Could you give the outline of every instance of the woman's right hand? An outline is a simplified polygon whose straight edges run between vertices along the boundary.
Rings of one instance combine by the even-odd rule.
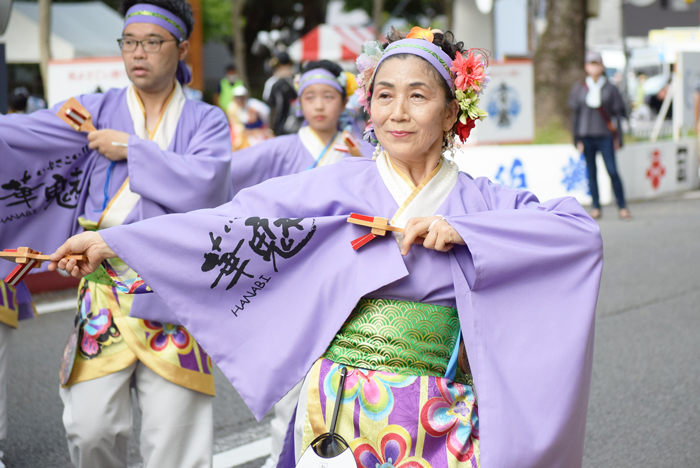
[[[76,278],[81,278],[95,272],[99,267],[102,261],[108,259],[117,257],[116,255],[97,232],[84,232],[70,238],[50,256],[51,261],[48,266],[48,271],[53,271],[59,268],[64,270]],[[82,255],[87,256],[87,261],[80,261],[64,258],[69,255]]]

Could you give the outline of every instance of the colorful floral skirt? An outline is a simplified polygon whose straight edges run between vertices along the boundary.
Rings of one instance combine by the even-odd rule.
[[[479,425],[476,399],[471,385],[457,383],[445,378],[430,376],[413,376],[348,367],[349,371],[341,401],[336,431],[349,443],[359,468],[429,468],[475,468],[480,466]],[[296,428],[297,435],[304,427],[298,457],[318,435],[328,431],[334,407],[339,380],[339,365],[327,359],[320,359],[315,363],[306,380],[300,402],[306,397],[306,411],[304,415],[299,406]]]
[[[460,383],[444,377],[449,358],[459,336],[459,327],[455,309],[427,304],[372,299],[361,301],[328,350],[313,366],[304,382],[295,421],[295,451],[298,458],[316,437],[328,431],[333,414],[340,378],[339,369],[346,366],[349,372],[344,385],[336,430],[349,444],[359,468],[475,468],[480,466],[479,422],[476,397],[470,375],[456,376]],[[406,352],[408,347],[423,350],[420,354]],[[415,371],[408,373],[407,366]]]

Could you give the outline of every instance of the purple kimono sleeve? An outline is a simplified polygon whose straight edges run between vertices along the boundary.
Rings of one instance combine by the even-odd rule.
[[[198,129],[188,143],[185,152],[162,151],[155,142],[141,139],[134,135],[129,137],[128,147],[128,167],[130,188],[141,196],[162,206],[169,212],[185,212],[208,207],[214,207],[224,203],[230,199],[230,182],[228,178],[231,152],[229,128],[224,116],[218,108],[211,108],[202,116],[202,120],[197,122],[180,122],[179,125],[193,125]],[[181,119],[190,117],[183,112]]]
[[[15,162],[14,155],[29,159],[38,158],[49,160],[61,153],[75,152],[88,145],[87,133],[76,131],[57,116],[58,111],[63,104],[63,101],[50,109],[40,110],[30,114],[16,114],[0,115],[0,151],[3,165],[7,164],[7,158]],[[77,97],[79,101],[94,113],[93,106],[96,102],[90,95]],[[51,151],[46,150],[51,147]]]
[[[314,159],[306,149],[297,134],[278,137],[264,141],[254,146],[234,152],[232,156],[231,177],[234,195],[243,189],[254,186],[267,180],[277,177],[299,173],[308,169],[314,164]],[[359,141],[363,157],[371,158],[375,148],[363,141]]]
[[[347,223],[347,209],[360,212],[372,212],[368,206],[360,204],[352,193],[337,194],[345,203],[328,203],[318,193],[356,183],[336,170],[329,173],[321,168],[300,175],[272,180],[243,191],[231,202],[216,209],[161,216],[101,231],[101,235],[122,261],[131,267],[166,304],[176,318],[204,348],[235,387],[258,420],[300,380],[323,353],[361,297],[408,274],[396,242],[378,242],[367,245],[361,256],[351,248],[351,240],[366,234],[366,229]],[[301,207],[299,202],[306,194],[310,200]]]
[[[301,172],[308,168],[313,163],[313,159],[304,147],[297,134],[274,137],[253,146],[232,153],[231,176],[234,196],[243,189],[254,186],[269,179]]]
[[[12,114],[5,116],[0,115],[0,249],[28,246],[43,252],[52,252],[71,235],[77,225],[76,219],[82,213],[87,192],[85,188],[98,154],[89,150],[86,133],[76,131],[56,116],[60,103],[51,109],[38,111],[29,115]],[[77,97],[94,116],[99,115],[102,98],[98,96]],[[0,262],[0,276],[4,277],[14,266],[9,262]],[[34,272],[45,270],[47,262]]]
[[[463,335],[478,392],[482,466],[556,467],[580,467],[582,463],[584,436],[592,367],[595,310],[602,269],[602,242],[598,227],[573,197],[539,203],[532,194],[504,189],[477,180],[491,210],[447,217],[447,221],[460,233],[468,248],[453,248],[452,268]]]

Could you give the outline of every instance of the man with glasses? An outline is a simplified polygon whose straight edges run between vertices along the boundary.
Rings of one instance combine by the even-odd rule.
[[[71,235],[83,229],[98,230],[164,214],[217,206],[229,200],[231,145],[227,121],[221,109],[185,98],[181,87],[190,80],[190,73],[184,62],[194,21],[191,9],[185,0],[127,0],[122,4],[126,24],[118,43],[132,85],[124,89],[76,97],[82,107],[75,107],[70,116],[80,124],[88,111],[97,131],[78,132],[57,117],[60,106],[26,116],[0,117],[0,219],[0,249],[26,245],[49,253]],[[75,467],[127,467],[127,444],[132,428],[131,386],[135,389],[142,414],[141,449],[145,467],[211,467],[213,440],[212,397],[215,393],[210,358],[183,327],[168,325],[169,310],[156,295],[126,295],[116,292],[104,271],[81,282],[74,333],[66,349],[61,370],[63,413],[71,459]]]

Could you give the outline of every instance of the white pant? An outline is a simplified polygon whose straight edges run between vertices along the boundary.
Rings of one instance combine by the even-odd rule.
[[[132,431],[132,405],[130,387],[131,377],[135,374],[137,399],[142,416],[142,426],[140,438],[144,468],[211,468],[213,453],[213,422],[212,397],[174,384],[159,376],[142,363],[137,361],[126,369],[100,378],[79,383],[59,390],[64,404],[63,421],[66,431],[71,460],[76,468],[127,468],[127,443]]]
[[[286,394],[274,407],[275,416],[271,423],[271,437],[272,441],[271,454],[267,461],[269,466],[276,466],[282,451],[284,441],[288,427],[294,413],[300,394],[303,381],[302,381]]]
[[[5,439],[7,435],[7,360],[9,342],[13,328],[0,322],[0,439]]]

